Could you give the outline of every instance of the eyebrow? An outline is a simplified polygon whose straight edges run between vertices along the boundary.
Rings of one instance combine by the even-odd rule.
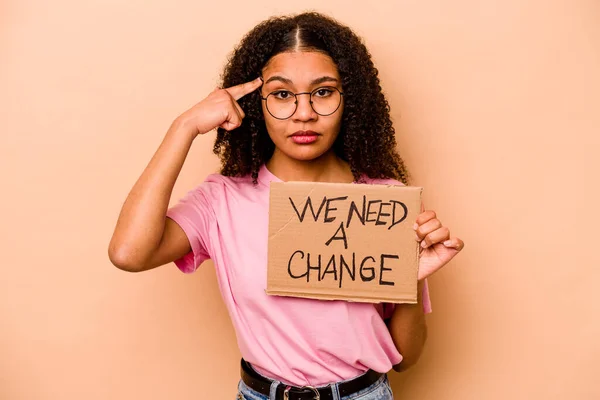
[[[333,77],[329,76],[323,76],[314,80],[309,84],[313,85],[320,84],[324,82],[328,82],[331,81],[335,82],[339,82],[339,80]],[[282,82],[286,84],[293,84],[292,80],[289,79],[278,75],[275,75],[271,77],[264,83],[267,84],[273,81],[278,81]]]

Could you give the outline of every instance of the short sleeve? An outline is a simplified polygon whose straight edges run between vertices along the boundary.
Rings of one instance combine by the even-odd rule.
[[[428,282],[425,278],[424,282],[422,294],[423,308],[424,313],[427,314],[431,313],[432,311],[431,303],[429,293]],[[379,311],[382,316],[384,320],[391,318],[395,309],[395,303],[381,303]]]
[[[192,273],[199,267],[202,262],[210,258],[210,237],[211,227],[214,226],[215,218],[214,212],[203,190],[203,184],[186,193],[175,205],[168,209],[166,216],[171,219],[179,225],[185,233],[189,241],[191,247],[191,251],[179,259],[174,261],[175,265],[184,273]]]

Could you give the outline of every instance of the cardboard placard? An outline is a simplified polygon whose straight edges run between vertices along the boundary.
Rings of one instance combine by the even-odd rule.
[[[419,244],[416,240],[413,226],[420,211],[422,188],[410,186],[301,182],[272,182],[270,188],[267,294],[330,300],[341,300],[376,303],[382,302],[403,303],[416,303]]]

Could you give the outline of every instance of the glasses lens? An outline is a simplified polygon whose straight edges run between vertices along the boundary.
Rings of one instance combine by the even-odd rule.
[[[315,90],[311,93],[311,99],[313,108],[317,114],[324,115],[324,116],[329,115],[333,113],[337,110],[340,105],[341,101],[341,95],[338,89],[334,87],[323,87]]]
[[[276,118],[280,119],[284,119],[288,118],[295,112],[296,108],[296,96],[291,92],[282,90],[270,93],[267,97],[266,104],[268,111]]]

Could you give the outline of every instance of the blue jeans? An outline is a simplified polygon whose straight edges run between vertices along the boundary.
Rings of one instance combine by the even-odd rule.
[[[370,386],[360,391],[344,397],[340,397],[338,389],[338,385],[345,381],[342,381],[330,384],[333,395],[333,400],[392,400],[394,399],[391,387],[390,387],[387,374],[384,374],[374,383]],[[240,379],[238,386],[238,391],[237,400],[270,400],[274,399],[275,389],[280,382],[274,381],[271,386],[271,397],[257,392],[250,388]]]

